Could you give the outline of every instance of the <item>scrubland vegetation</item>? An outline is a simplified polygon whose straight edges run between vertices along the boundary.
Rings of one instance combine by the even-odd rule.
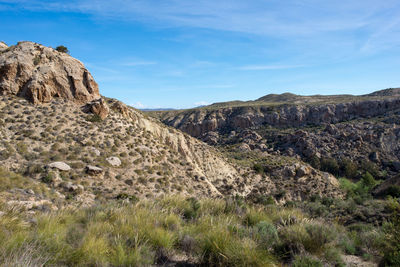
[[[270,205],[249,205],[239,198],[220,200],[185,198],[177,196],[172,196],[151,200],[142,200],[129,203],[125,201],[115,201],[99,204],[89,208],[69,209],[32,215],[27,214],[16,208],[1,206],[0,227],[0,261],[3,266],[35,266],[43,264],[47,266],[61,265],[74,266],[143,266],[173,262],[177,263],[182,262],[206,266],[274,266],[282,264],[290,264],[294,266],[345,266],[341,255],[346,254],[358,255],[369,261],[380,260],[385,266],[398,266],[400,258],[399,248],[400,224],[398,213],[400,209],[399,203],[393,198],[384,202],[392,210],[393,216],[380,227],[360,223],[345,227],[334,220],[325,220],[317,216],[303,212],[299,208]]]

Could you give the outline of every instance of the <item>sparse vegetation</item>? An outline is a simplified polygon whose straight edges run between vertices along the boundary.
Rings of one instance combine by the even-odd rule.
[[[333,264],[341,264],[340,254],[347,252],[356,252],[343,244],[344,240],[358,246],[363,251],[369,251],[370,242],[363,240],[357,241],[357,237],[340,226],[333,223],[329,224],[318,220],[312,220],[298,210],[287,208],[283,209],[273,205],[265,206],[249,206],[237,199],[227,200],[207,200],[185,199],[181,197],[167,197],[156,200],[142,200],[133,204],[123,204],[119,201],[78,210],[74,209],[35,215],[35,224],[27,223],[28,218],[12,209],[2,208],[4,213],[0,218],[0,261],[5,262],[16,262],[15,254],[29,247],[28,261],[44,260],[46,264],[55,265],[63,264],[84,266],[91,265],[140,266],[157,263],[161,264],[184,252],[194,263],[209,266],[271,266],[280,262],[292,263],[293,266],[320,266],[324,263]],[[393,240],[385,251],[385,261],[392,264],[397,263],[397,222],[393,221],[390,225],[385,226],[385,231]],[[128,194],[117,199],[132,199]],[[381,236],[371,238],[372,243]],[[7,251],[14,251],[10,255]]]

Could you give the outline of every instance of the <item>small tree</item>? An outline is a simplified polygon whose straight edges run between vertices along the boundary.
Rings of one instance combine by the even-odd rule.
[[[56,50],[59,52],[65,53],[69,54],[69,52],[68,48],[62,45],[58,46],[57,45]]]
[[[366,172],[363,176],[361,180],[362,184],[370,190],[371,189],[378,184],[377,183],[377,182],[372,175],[368,172]]]

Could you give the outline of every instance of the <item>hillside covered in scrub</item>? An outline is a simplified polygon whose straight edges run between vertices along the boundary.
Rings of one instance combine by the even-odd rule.
[[[327,95],[301,96],[288,93],[278,95],[270,94],[253,101],[242,102],[238,101],[214,104],[209,106],[187,110],[149,112],[167,125],[177,128],[214,146],[220,147],[231,155],[240,154],[237,158],[243,158],[243,155],[250,154],[256,155],[260,162],[265,162],[265,155],[281,155],[293,158],[297,158],[315,168],[332,174],[338,177],[344,176],[357,182],[366,171],[381,180],[385,180],[386,185],[375,192],[379,195],[385,194],[382,190],[392,186],[392,190],[400,192],[398,174],[400,170],[400,129],[399,125],[400,111],[400,88],[391,88],[360,96],[346,95]],[[268,166],[263,169],[269,174]]]
[[[264,195],[281,195],[279,200],[303,199],[314,195],[341,196],[337,181],[333,176],[318,171],[309,166],[292,161],[280,162],[276,167],[276,174],[269,177],[262,176],[250,168],[229,163],[222,153],[188,135],[167,126],[116,100],[103,98],[98,94],[97,85],[89,73],[80,62],[61,52],[30,42],[22,42],[1,52],[0,68],[2,75],[0,81],[0,89],[3,95],[0,100],[1,126],[0,135],[3,149],[0,150],[0,161],[3,167],[26,176],[38,183],[44,183],[50,188],[58,193],[60,198],[85,203],[93,203],[96,198],[108,198],[153,197],[165,194],[181,194],[202,197],[219,197],[237,195],[243,196]],[[12,194],[12,201],[41,201],[40,196]],[[286,173],[290,169],[289,180],[284,182],[287,194],[281,194],[283,188],[278,185],[280,173]],[[34,80],[39,80],[40,87],[31,86]]]
[[[205,143],[148,115],[117,100],[101,96],[97,83],[82,63],[63,52],[31,42],[20,42],[16,46],[0,46],[0,266],[375,266],[379,263],[389,266],[399,264],[398,235],[399,192],[391,181],[396,181],[397,125],[397,98],[381,94],[370,96],[384,99],[370,101],[387,101],[383,106],[389,110],[384,117],[357,118],[352,127],[362,134],[361,140],[347,133],[348,121],[342,121],[324,128],[296,125],[286,128],[263,124],[259,127],[239,127],[233,132],[206,131]],[[372,141],[379,135],[379,144],[367,140],[367,128]],[[322,149],[318,142],[329,142],[329,148]],[[375,151],[380,144],[386,144],[386,150]],[[269,101],[281,101],[280,97],[268,96]],[[330,139],[322,135],[326,132],[331,135]]]

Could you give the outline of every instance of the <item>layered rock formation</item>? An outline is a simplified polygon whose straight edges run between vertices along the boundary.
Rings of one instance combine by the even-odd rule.
[[[376,99],[370,99],[344,103],[306,105],[302,104],[297,105],[289,104],[274,106],[247,106],[211,109],[197,109],[178,112],[160,112],[160,117],[163,122],[169,125],[188,133],[193,136],[200,137],[211,131],[222,133],[228,133],[233,130],[243,129],[265,125],[276,127],[299,127],[309,125],[317,125],[335,123],[360,118],[369,118],[387,114],[400,109],[400,96],[392,98]]]
[[[358,170],[352,173],[353,177],[359,176],[365,171],[373,171],[375,177],[384,178],[396,175],[400,169],[400,149],[399,145],[400,137],[400,88],[392,88],[361,96],[342,95],[334,96],[299,96],[291,94],[273,95],[268,95],[255,101],[218,103],[210,106],[191,110],[158,112],[154,113],[165,123],[199,138],[211,145],[228,146],[241,153],[253,151],[259,151],[272,154],[294,157],[313,164],[316,168],[329,169],[336,175],[343,175],[346,162],[350,160]],[[330,167],[322,166],[329,162],[345,164],[338,166]]]
[[[61,98],[66,99],[78,104],[83,104],[100,98],[98,86],[90,73],[81,62],[65,53],[59,52],[52,48],[47,47],[31,42],[19,42],[16,46],[6,47],[4,43],[0,49],[0,94],[10,94],[23,97],[35,104],[50,102],[53,98]]]

